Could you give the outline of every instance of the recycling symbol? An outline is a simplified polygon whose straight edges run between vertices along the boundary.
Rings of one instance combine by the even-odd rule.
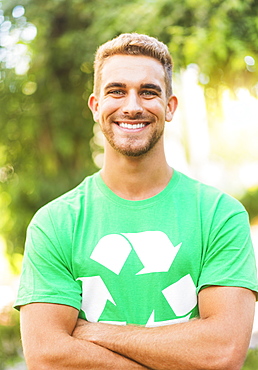
[[[134,251],[137,255],[139,260],[144,267],[136,273],[136,276],[141,276],[153,273],[161,273],[168,272],[183,243],[174,246],[166,234],[160,231],[144,231],[146,232],[132,233],[110,234],[101,238],[91,254],[90,259],[96,262],[115,274],[119,275],[126,264],[130,255]],[[180,318],[175,319],[155,322],[155,310],[153,309],[145,325],[149,327],[165,325],[188,321],[191,315],[191,310],[196,306],[197,302],[196,287],[190,275],[189,273],[174,283],[167,286],[161,293],[175,314]],[[116,306],[115,300],[101,276],[92,276],[88,277],[80,277],[76,280],[82,280],[82,308],[88,321],[94,322],[101,321],[100,318],[108,301]],[[125,322],[111,320],[105,321],[114,324],[125,325]],[[187,291],[187,299],[183,300],[179,298]]]

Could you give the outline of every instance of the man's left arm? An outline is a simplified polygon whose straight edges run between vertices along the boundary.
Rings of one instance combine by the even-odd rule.
[[[212,286],[201,290],[198,297],[200,318],[191,320],[189,322],[153,328],[149,328],[130,325],[124,327],[101,323],[90,323],[79,320],[73,336],[81,339],[85,339],[138,362],[149,368],[157,370],[178,370],[182,369],[193,370],[236,370],[241,369],[249,345],[253,322],[255,306],[255,294],[246,288]]]

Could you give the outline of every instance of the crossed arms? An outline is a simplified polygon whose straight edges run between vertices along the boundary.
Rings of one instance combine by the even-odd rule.
[[[140,327],[131,325],[125,326],[119,326],[101,323],[91,323],[78,319],[78,311],[70,306],[42,303],[34,303],[21,307],[21,329],[24,352],[28,370],[100,369],[131,370],[143,369],[164,370],[238,370],[242,367],[251,336],[255,304],[255,296],[253,292],[244,288],[214,286],[203,289],[199,294],[198,299],[200,318],[184,323],[153,328]]]

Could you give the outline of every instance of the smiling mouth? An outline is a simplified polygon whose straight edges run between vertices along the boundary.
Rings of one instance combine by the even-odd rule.
[[[122,122],[121,123],[117,123],[119,127],[129,129],[139,129],[143,128],[149,124],[145,123],[141,123],[133,124]]]

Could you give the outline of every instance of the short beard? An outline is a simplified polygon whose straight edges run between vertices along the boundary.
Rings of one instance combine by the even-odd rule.
[[[138,157],[142,156],[146,154],[154,148],[163,135],[164,131],[164,129],[160,132],[156,132],[146,144],[145,146],[139,148],[139,147],[134,148],[133,141],[130,143],[130,139],[127,140],[129,141],[126,146],[126,147],[116,145],[116,144],[113,139],[114,136],[110,137],[108,134],[107,136],[104,130],[103,133],[111,147],[119,153],[128,157]]]

